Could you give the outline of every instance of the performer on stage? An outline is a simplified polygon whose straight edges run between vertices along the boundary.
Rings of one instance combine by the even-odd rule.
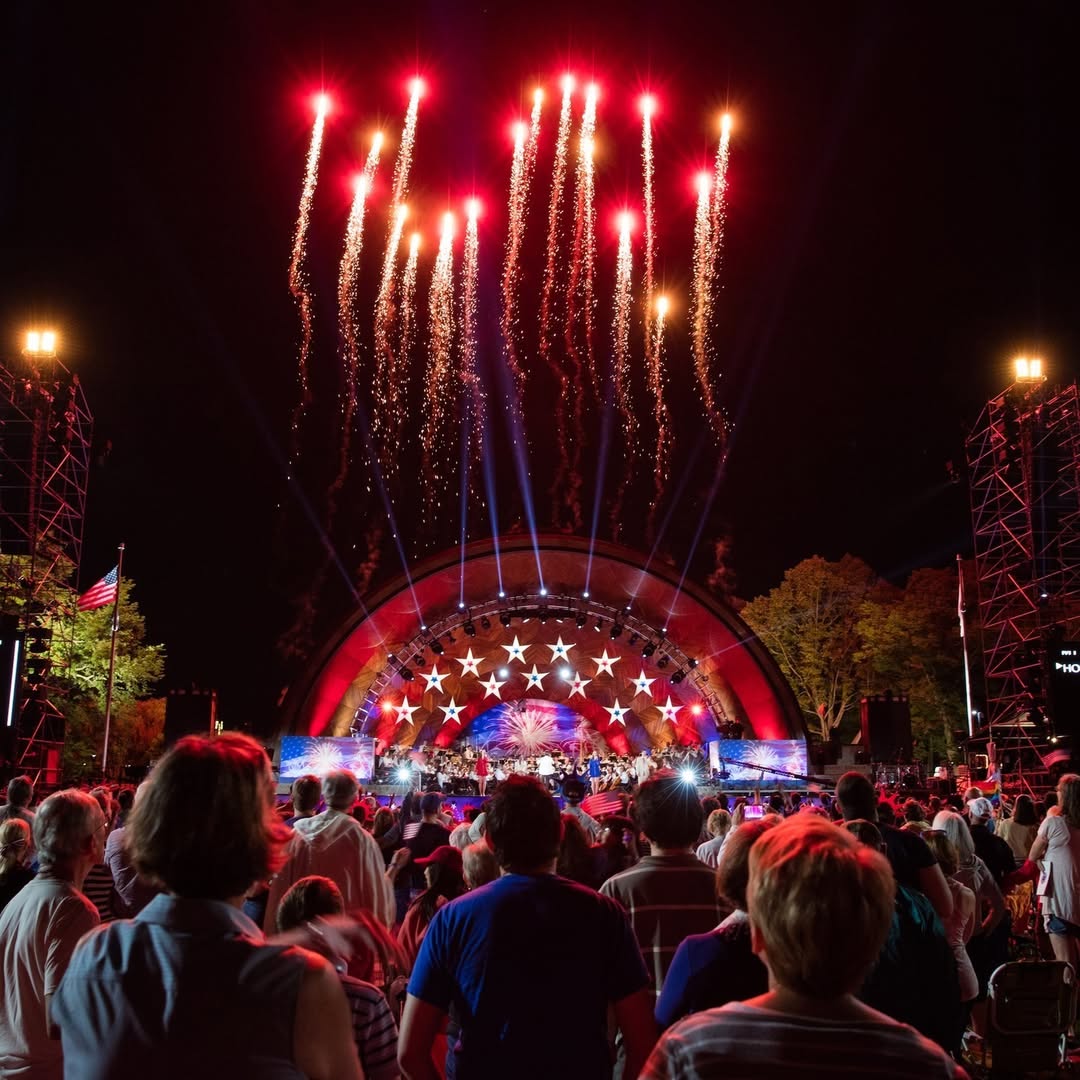
[[[589,757],[588,766],[588,773],[592,794],[594,795],[598,793],[600,789],[601,777],[601,765],[598,753],[594,750]]]
[[[481,798],[485,798],[487,780],[489,769],[486,751],[481,749],[476,761],[475,771],[479,790],[479,794]]]

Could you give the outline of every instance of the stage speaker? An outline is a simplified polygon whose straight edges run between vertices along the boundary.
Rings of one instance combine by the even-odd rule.
[[[912,755],[912,741],[910,709],[907,697],[887,692],[880,695],[862,699],[860,704],[861,738],[862,745],[868,748],[873,761],[880,762],[909,761]]]
[[[188,735],[209,735],[213,733],[216,717],[216,691],[192,689],[170,690],[167,697],[164,730],[164,742],[167,749],[180,739]]]

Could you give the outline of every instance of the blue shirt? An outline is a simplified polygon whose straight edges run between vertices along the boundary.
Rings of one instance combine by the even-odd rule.
[[[183,899],[159,894],[134,920],[114,922],[86,936],[78,947],[50,1006],[61,1031],[66,1075],[84,1080],[113,1078],[226,1076],[292,1080],[303,1076],[292,1059],[296,1004],[307,961],[298,949],[267,945],[258,927],[237,909],[221,901]]]
[[[424,939],[408,987],[409,994],[452,1014],[461,1029],[448,1051],[447,1080],[490,1078],[589,1080],[611,1077],[606,1025],[608,1005],[647,987],[649,979],[626,915],[618,904],[566,879],[549,874],[529,875],[509,874],[446,905],[437,912]]]

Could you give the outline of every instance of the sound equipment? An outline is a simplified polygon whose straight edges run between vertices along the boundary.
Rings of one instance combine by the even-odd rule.
[[[170,690],[167,695],[164,729],[164,741],[166,749],[187,735],[209,735],[213,733],[216,720],[217,695],[215,690],[201,690],[194,688]]]
[[[891,762],[910,761],[912,754],[912,741],[910,709],[906,695],[895,695],[890,691],[883,694],[865,698],[860,701],[861,745],[868,747],[873,762]]]

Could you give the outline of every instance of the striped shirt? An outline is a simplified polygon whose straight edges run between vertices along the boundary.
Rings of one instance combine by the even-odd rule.
[[[626,909],[650,976],[653,996],[659,993],[678,946],[690,935],[706,933],[714,929],[724,916],[716,897],[714,872],[693,855],[685,854],[644,857],[631,868],[608,879],[600,889],[601,894],[615,899]]]
[[[385,997],[378,987],[343,974],[340,978],[350,1007],[355,1041],[366,1080],[398,1080],[399,1074],[397,1062],[397,1027]]]
[[[112,873],[108,865],[103,863],[94,866],[88,873],[83,885],[83,892],[97,909],[102,923],[111,922],[115,917],[113,906],[113,889],[114,883]]]
[[[821,1020],[792,1015],[739,1002],[698,1013],[674,1025],[657,1043],[639,1080],[693,1080],[723,1076],[725,1080],[759,1080],[763,1077],[783,1077],[787,1080],[830,1080],[847,1077],[853,1080],[968,1080],[968,1074],[941,1050],[910,1027],[896,1023],[871,1010],[868,1020]]]

